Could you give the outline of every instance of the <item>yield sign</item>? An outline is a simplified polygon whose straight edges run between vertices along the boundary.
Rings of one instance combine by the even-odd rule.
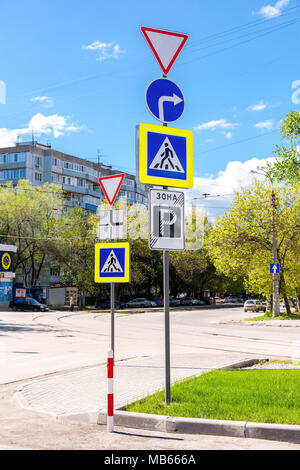
[[[146,27],[141,27],[141,31],[145,38],[159,64],[164,74],[167,75],[174,63],[186,42],[188,38],[187,34],[178,33],[162,30],[155,29]]]
[[[125,176],[125,174],[119,174],[117,175],[113,175],[102,177],[99,178],[99,182],[108,202],[111,206],[113,205],[120,188]]]

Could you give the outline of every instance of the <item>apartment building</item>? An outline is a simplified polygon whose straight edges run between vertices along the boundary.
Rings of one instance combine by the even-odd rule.
[[[98,181],[99,177],[122,173],[126,174],[118,196],[126,203],[132,204],[136,203],[147,204],[148,198],[147,186],[137,183],[135,176],[120,170],[114,170],[111,166],[93,162],[86,159],[67,154],[54,149],[49,145],[44,145],[35,141],[19,143],[12,147],[0,148],[0,186],[10,182],[16,185],[20,179],[26,179],[34,186],[38,186],[48,182],[58,184],[67,194],[65,205],[70,206],[80,205],[84,209],[92,213],[96,212],[101,200],[106,199]],[[39,286],[35,286],[33,295],[42,296],[45,302],[49,301],[49,292],[53,290],[53,286],[59,284],[59,271],[47,262],[40,275]],[[10,291],[0,278],[0,304],[7,306],[13,295],[12,281]],[[23,287],[23,274],[18,272],[14,284],[14,289]],[[5,295],[1,297],[2,290]]]
[[[70,206],[75,205],[79,205],[86,210],[96,212],[100,202],[104,197],[98,179],[101,176],[106,176],[121,173],[125,173],[125,178],[118,196],[130,204],[137,202],[143,204],[147,204],[148,197],[146,186],[137,182],[134,175],[119,170],[115,170],[110,166],[99,163],[92,162],[86,159],[66,154],[54,149],[49,145],[44,145],[32,140],[32,142],[17,143],[14,147],[0,148],[0,184],[4,184],[10,180],[16,185],[19,179],[26,179],[30,181],[33,186],[41,185],[47,182],[58,184],[67,194],[66,205]]]

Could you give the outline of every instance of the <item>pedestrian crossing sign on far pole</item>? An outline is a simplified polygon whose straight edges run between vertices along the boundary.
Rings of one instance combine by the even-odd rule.
[[[137,173],[140,183],[154,185],[187,188],[193,188],[193,135],[192,131],[169,127],[142,123],[137,128],[136,143]]]
[[[121,243],[106,243],[102,244],[100,243],[95,245],[95,283],[123,283],[130,282],[130,244],[126,241]]]

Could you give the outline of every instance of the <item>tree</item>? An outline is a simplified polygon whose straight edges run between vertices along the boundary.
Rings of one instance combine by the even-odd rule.
[[[282,139],[287,140],[288,145],[283,144],[276,147],[275,152],[277,157],[274,164],[268,164],[266,168],[272,175],[280,181],[284,181],[290,184],[298,183],[300,180],[300,112],[291,111],[282,122],[281,127],[281,131]]]
[[[45,184],[42,186],[34,187],[26,180],[21,180],[14,188],[11,182],[5,186],[0,186],[0,225],[1,241],[4,243],[15,244],[18,249],[14,261],[14,266],[15,270],[21,272],[25,286],[31,286],[36,285],[40,277],[42,270],[49,259],[48,255],[51,245],[56,244],[55,223],[58,214],[61,210],[63,206],[63,193],[58,186],[51,184]]]
[[[94,294],[95,290],[94,274],[95,258],[95,245],[98,241],[96,237],[96,216],[88,213],[79,206],[70,208],[64,210],[60,217],[55,220],[55,231],[58,243],[51,245],[50,254],[52,261],[61,271],[61,281],[67,283],[73,282],[78,288],[82,296],[83,306],[85,302],[86,293]]]
[[[218,271],[234,278],[243,275],[248,291],[257,293],[269,298],[272,292],[272,276],[269,271],[269,265],[272,259],[272,205],[269,185],[256,182],[250,190],[245,189],[235,195],[231,209],[216,221],[216,225],[210,236],[209,243],[210,255]],[[285,301],[287,311],[289,311],[288,297],[295,295],[300,283],[299,259],[300,247],[300,222],[299,218],[300,202],[299,196],[300,184],[298,183],[291,188],[283,187],[275,187],[276,203],[275,223],[277,235],[277,248],[278,260],[281,266],[279,281],[279,289],[280,295]]]

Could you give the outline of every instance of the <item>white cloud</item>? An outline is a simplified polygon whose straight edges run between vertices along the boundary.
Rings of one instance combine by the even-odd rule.
[[[194,177],[194,188],[190,190],[186,191],[186,202],[187,206],[194,205],[203,207],[211,218],[214,219],[230,207],[235,191],[239,191],[243,187],[250,187],[255,179],[264,181],[265,177],[263,175],[253,174],[250,172],[258,167],[264,167],[266,163],[274,161],[274,156],[266,159],[253,158],[244,162],[236,161],[232,161],[228,163],[225,170],[218,173],[216,177],[212,176],[208,178]],[[204,194],[209,195],[205,199]]]
[[[223,132],[223,134],[225,137],[225,138],[229,140],[230,139],[231,139],[233,134],[231,133],[233,132],[228,131],[230,132]]]
[[[267,120],[265,121],[256,123],[254,126],[256,128],[264,129],[269,130],[273,129],[273,121],[271,120]]]
[[[18,137],[22,138],[22,136],[31,135],[33,130],[35,136],[54,134],[53,135],[55,139],[63,135],[73,132],[78,132],[81,130],[86,129],[85,126],[79,126],[76,124],[69,121],[69,117],[61,116],[57,114],[48,116],[38,113],[31,119],[27,126],[17,129],[0,128],[0,147],[5,147],[14,146]]]
[[[261,101],[255,105],[250,106],[250,109],[253,111],[261,111],[265,109],[266,109],[267,105],[267,104],[262,101]]]
[[[237,123],[232,123],[228,122],[224,119],[219,119],[221,120],[213,120],[199,125],[194,127],[195,131],[209,130],[213,131],[217,129],[218,128],[226,129],[233,128],[239,126],[239,124]]]
[[[31,102],[36,102],[40,103],[42,107],[48,108],[53,106],[54,103],[53,102],[52,98],[51,98],[47,96],[37,96],[30,99]]]
[[[114,41],[108,43],[97,41],[96,41],[91,44],[87,46],[82,45],[82,49],[88,50],[97,51],[100,53],[96,60],[101,61],[113,58],[114,59],[118,59],[121,54],[125,54],[127,50],[122,50],[119,45],[119,44]]]
[[[258,12],[258,14],[262,15],[264,18],[269,19],[276,17],[281,15],[283,7],[287,5],[290,1],[291,0],[279,0],[273,5],[267,5],[262,7]]]

